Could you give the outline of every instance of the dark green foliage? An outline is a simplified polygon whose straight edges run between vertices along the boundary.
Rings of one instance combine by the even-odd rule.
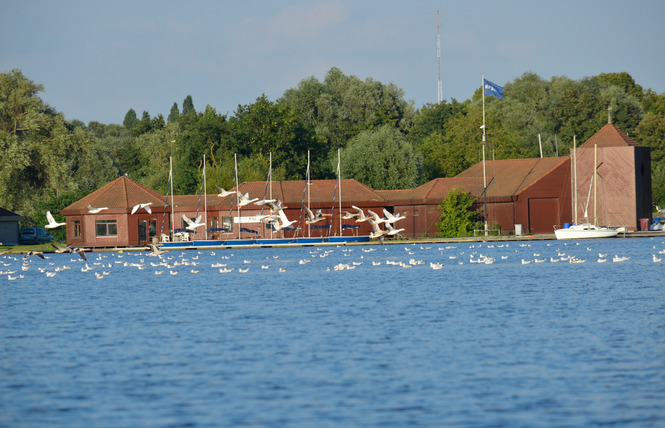
[[[53,215],[56,221],[61,222],[65,222],[65,216],[58,214],[61,210],[87,195],[88,192],[81,190],[75,190],[61,195],[57,195],[52,192],[48,192],[45,198],[37,204],[37,209],[33,217],[24,221],[24,226],[35,226],[42,227],[48,223],[46,216],[46,211],[50,211]],[[49,229],[49,233],[54,236],[54,240],[59,242],[66,243],[66,229],[65,226],[53,229]]]
[[[459,189],[454,189],[449,192],[444,200],[438,207],[442,212],[440,221],[436,223],[436,227],[441,231],[437,236],[451,238],[470,236],[474,230],[480,229],[484,225],[481,221],[481,211],[476,211],[472,210],[475,199],[468,193]]]
[[[168,118],[168,122],[169,124],[177,122],[180,116],[180,114],[177,103],[176,104],[175,102],[171,108]]]
[[[134,128],[139,125],[139,120],[134,109],[130,109],[126,114],[123,121],[123,125],[126,129],[130,131]]]
[[[387,125],[385,125],[374,130],[367,130],[360,133],[349,142],[347,148],[343,149],[341,155],[341,161],[342,177],[347,178],[352,178],[374,189],[397,189],[412,188],[416,186],[419,161],[411,143],[407,142],[402,134],[397,130]],[[337,158],[332,164],[334,172],[337,164]]]
[[[191,115],[195,115],[196,111],[194,107],[193,100],[191,95],[187,95],[183,102],[183,106],[182,113],[183,116]]]

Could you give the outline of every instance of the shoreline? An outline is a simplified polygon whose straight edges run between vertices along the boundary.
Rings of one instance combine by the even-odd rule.
[[[557,241],[555,233],[547,234],[490,236],[478,236],[455,238],[427,238],[386,240],[382,242],[378,240],[373,240],[366,242],[351,242],[285,243],[273,243],[226,245],[192,245],[172,246],[164,249],[168,251],[200,250],[211,249],[217,250],[255,248],[278,248],[301,247],[327,247],[373,245],[388,245],[443,244],[466,243],[502,242],[547,241]],[[665,238],[665,231],[635,231],[622,234],[612,238],[597,238],[600,239],[612,239],[661,237]],[[137,251],[150,251],[146,245],[136,247],[109,247],[91,248],[86,252],[91,253]],[[28,249],[23,250],[12,247],[6,255],[19,255],[27,253]],[[54,254],[56,250],[39,250],[46,254]],[[563,242],[575,242],[584,241],[584,239],[571,239]]]

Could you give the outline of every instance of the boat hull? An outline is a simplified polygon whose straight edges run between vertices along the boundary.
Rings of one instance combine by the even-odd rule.
[[[555,230],[555,235],[558,240],[571,239],[580,239],[603,238],[614,237],[618,235],[618,231],[614,229],[602,227],[598,227],[593,225],[575,225],[568,228]]]

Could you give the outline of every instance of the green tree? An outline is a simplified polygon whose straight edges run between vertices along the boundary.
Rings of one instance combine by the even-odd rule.
[[[139,125],[140,122],[136,114],[135,110],[130,108],[130,109],[126,114],[123,121],[123,126],[129,131],[130,131],[134,128]]]
[[[205,154],[210,162],[215,162],[215,156],[219,156],[222,141],[226,140],[227,127],[226,122],[226,116],[218,114],[214,108],[208,105],[202,114],[189,114],[185,127],[177,139],[174,160],[174,186],[177,192],[184,193],[196,193],[202,177],[201,171],[203,166],[203,155]]]
[[[307,158],[307,150],[311,150],[314,157],[322,157],[322,147],[311,131],[304,126],[295,109],[287,104],[268,100],[266,96],[262,95],[252,104],[238,107],[233,118],[229,122],[230,133],[229,142],[226,146],[228,150],[247,157],[259,155],[267,160],[272,152],[273,165],[283,168],[286,177],[290,179],[300,178],[305,174]]]
[[[168,124],[174,123],[178,121],[180,114],[177,103],[174,102],[173,106],[171,108],[168,118]]]
[[[440,232],[437,236],[450,238],[470,236],[474,229],[482,228],[481,215],[481,211],[476,210],[472,210],[475,200],[468,192],[455,188],[449,192],[439,207],[442,212],[439,222],[435,223]]]
[[[643,120],[638,125],[634,134],[636,139],[640,144],[651,148],[651,157],[653,162],[660,163],[661,161],[665,161],[665,116],[658,115],[651,113],[647,113]]]
[[[187,95],[183,102],[182,116],[186,116],[192,114],[196,114],[196,111],[194,107],[193,100],[191,95]]]
[[[374,189],[391,189],[412,188],[417,184],[418,170],[418,159],[411,143],[407,142],[404,136],[397,130],[387,124],[374,130],[367,130],[360,133],[349,142],[348,147],[341,151],[341,170],[344,178],[352,178]],[[336,158],[331,166],[336,169],[337,162]]]
[[[406,133],[410,127],[414,116],[414,108],[404,100],[404,91],[392,84],[385,84],[369,78],[363,81],[354,76],[347,76],[337,68],[333,67],[327,73],[322,83],[313,78],[302,80],[297,88],[287,90],[279,101],[292,106],[303,120],[306,127],[313,130],[318,140],[327,145],[330,162],[335,162],[338,148],[344,148],[351,139],[363,131],[374,129],[387,125]]]

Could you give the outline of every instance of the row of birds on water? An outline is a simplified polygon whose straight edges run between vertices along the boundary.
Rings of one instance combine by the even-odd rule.
[[[400,256],[387,247],[361,246],[360,256],[353,252],[358,248],[340,247],[318,247],[308,252],[310,257],[298,259],[298,265],[308,265],[315,261],[327,271],[337,271],[352,270],[363,265],[373,267],[382,265],[405,268],[428,266],[433,270],[441,270],[445,264],[462,265],[466,263],[475,264],[492,264],[496,261],[518,258],[520,264],[555,262],[585,263],[593,252],[593,248],[587,247],[586,252],[589,256],[581,256],[579,251],[572,251],[577,255],[569,254],[557,248],[553,255],[543,256],[543,251],[530,253],[534,257],[526,259],[521,253],[529,250],[515,250],[512,257],[508,254],[487,255],[494,248],[508,248],[510,244],[473,244],[460,251],[457,246],[438,247],[439,257],[428,262],[415,256],[429,254],[433,247],[412,245],[404,246],[405,253]],[[150,245],[148,253],[140,252],[128,252],[98,253],[96,258],[89,264],[84,249],[69,246],[63,247],[54,246],[57,253],[79,254],[80,258],[69,260],[86,264],[79,269],[82,273],[93,272],[98,279],[102,279],[111,274],[112,267],[127,267],[142,270],[150,266],[156,276],[168,271],[168,275],[177,275],[182,271],[197,275],[204,267],[199,259],[201,255],[217,258],[215,251],[206,252],[198,251],[194,257],[190,251],[168,251],[160,249],[157,245]],[[258,259],[233,262],[234,254],[230,253],[210,262],[210,268],[218,270],[219,274],[238,273],[248,273],[251,267],[259,265],[261,270],[267,270],[276,267],[280,274],[286,272],[288,268],[295,264],[295,260],[280,260],[278,255],[273,255],[262,260]],[[33,256],[37,256],[44,260],[49,260],[50,256],[37,252],[28,252],[22,258],[12,255],[5,255],[0,264],[8,270],[0,270],[0,275],[12,280],[24,278],[24,274],[16,275],[18,271],[10,261],[22,261],[21,268],[23,272],[28,271],[34,262]],[[54,261],[49,261],[47,266],[41,265],[37,269],[48,277],[54,277],[59,272],[72,269],[72,263],[56,267]],[[632,257],[615,255],[610,259],[608,253],[598,253],[598,263],[606,262],[610,260],[615,263],[629,261]],[[322,260],[329,257],[341,248],[342,258],[352,257],[348,262],[337,261],[334,265]],[[665,249],[658,251],[654,244],[652,258],[654,263],[661,262],[665,254]],[[519,247],[530,247],[530,244],[519,244]],[[389,254],[381,255],[389,250]],[[148,260],[146,256],[155,258]]]

